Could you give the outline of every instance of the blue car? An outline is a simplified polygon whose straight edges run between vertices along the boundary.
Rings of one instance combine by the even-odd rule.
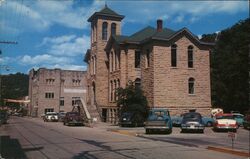
[[[169,134],[172,133],[172,122],[170,117],[169,112],[167,109],[159,108],[154,108],[149,111],[149,115],[147,121],[145,122],[145,126],[146,134],[153,133],[151,132],[158,131],[165,132]]]
[[[238,127],[243,126],[244,117],[245,116],[239,113],[233,113],[233,116],[237,123]]]

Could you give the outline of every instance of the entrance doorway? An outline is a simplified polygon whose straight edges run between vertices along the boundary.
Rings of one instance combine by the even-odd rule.
[[[103,122],[107,122],[107,119],[106,121],[107,117],[107,110],[108,109],[104,108],[102,110],[102,120]]]

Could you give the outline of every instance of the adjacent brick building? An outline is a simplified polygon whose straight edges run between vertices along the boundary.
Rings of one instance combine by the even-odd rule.
[[[76,71],[56,69],[49,69],[41,68],[36,71],[33,68],[29,73],[29,97],[30,101],[29,108],[29,114],[32,116],[38,116],[38,117],[47,112],[67,112],[72,111],[75,101],[81,99],[86,100],[86,72],[82,71]]]
[[[88,64],[87,76],[88,94],[88,104],[97,107],[104,120],[115,123],[117,114],[116,99],[115,90],[120,87],[125,87],[128,81],[134,81],[136,85],[140,85],[149,102],[149,107],[164,107],[170,110],[171,114],[179,114],[187,111],[191,109],[195,109],[203,114],[208,114],[211,107],[210,80],[210,72],[209,51],[213,44],[206,43],[202,42],[186,28],[175,31],[168,28],[163,28],[163,20],[157,20],[157,28],[149,26],[137,32],[130,36],[121,35],[121,20],[125,17],[118,14],[106,6],[102,10],[93,14],[88,20],[91,24],[91,47],[87,52],[85,56],[85,60]]]

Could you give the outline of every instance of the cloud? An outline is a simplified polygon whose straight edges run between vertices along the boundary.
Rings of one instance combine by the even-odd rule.
[[[75,35],[62,35],[64,36],[54,37],[45,37],[43,40],[43,41],[40,46],[46,45],[49,48],[48,53],[52,55],[69,56],[74,56],[83,55],[90,46],[90,37],[85,35],[81,36],[83,37],[78,37]]]
[[[177,22],[175,17],[179,16],[179,13],[190,19],[184,19],[190,22],[194,22],[205,16],[212,14],[224,13],[229,14],[234,14],[240,12],[248,12],[248,1],[138,1],[137,3],[133,1],[110,1],[109,4],[112,8],[116,9],[117,12],[125,15],[125,21],[135,23],[147,23],[150,21],[160,18],[168,17],[168,21]],[[177,21],[182,21],[181,16]]]
[[[22,65],[35,65],[44,64],[42,65],[46,64],[46,65],[62,63],[63,64],[68,64],[74,61],[70,58],[66,57],[60,57],[54,56],[47,54],[43,54],[41,55],[37,55],[33,57],[29,55],[25,55],[21,57],[19,57],[19,63]]]

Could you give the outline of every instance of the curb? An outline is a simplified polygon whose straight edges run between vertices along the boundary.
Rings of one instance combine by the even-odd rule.
[[[246,157],[250,157],[250,153],[238,150],[231,149],[227,148],[217,147],[212,146],[208,146],[207,149],[210,150],[217,151],[218,152],[227,153],[240,156]]]
[[[134,132],[130,132],[125,130],[117,130],[112,129],[108,130],[108,131],[117,133],[125,135],[132,136],[136,137],[140,135],[139,134]]]

